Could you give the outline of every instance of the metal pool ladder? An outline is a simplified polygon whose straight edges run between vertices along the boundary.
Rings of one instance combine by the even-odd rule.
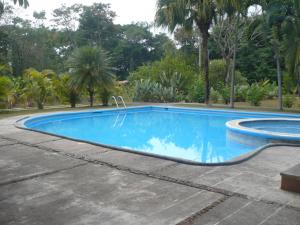
[[[118,99],[121,100],[121,101],[123,105],[124,109],[127,109],[127,107],[122,96],[118,96],[117,98],[114,96],[112,96],[112,98],[114,101],[117,107],[118,108],[119,108]]]

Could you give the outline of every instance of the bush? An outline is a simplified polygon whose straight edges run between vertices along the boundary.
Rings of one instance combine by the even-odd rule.
[[[293,95],[287,94],[289,95],[284,95],[283,98],[283,106],[287,108],[292,108],[293,105],[295,101],[295,96]]]
[[[221,96],[223,103],[228,104],[230,100],[230,87],[226,86],[223,86],[219,88],[219,92]]]
[[[236,86],[235,95],[235,97],[236,101],[241,102],[245,102],[247,98],[248,88],[249,90],[249,85],[238,85],[240,86]]]
[[[192,87],[189,92],[189,100],[193,102],[203,103],[205,100],[205,86],[204,81],[200,78],[196,80],[196,81]]]
[[[292,93],[292,90],[297,86],[295,85],[296,83],[292,76],[285,72],[283,74],[283,79],[282,83],[284,92],[288,94],[288,93]]]
[[[104,87],[103,87],[99,90],[101,101],[102,101],[102,105],[104,106],[108,106],[109,100],[112,95],[112,93],[111,89]]]
[[[132,83],[142,80],[149,80],[152,82],[161,84],[164,87],[170,87],[175,88],[177,92],[181,92],[182,93],[187,94],[188,90],[193,84],[195,80],[196,76],[196,72],[194,68],[186,63],[185,58],[178,55],[167,55],[159,61],[155,61],[149,65],[139,66],[136,71],[132,72],[128,78],[129,82]]]
[[[255,106],[259,106],[261,102],[264,98],[265,96],[265,90],[263,86],[261,84],[257,83],[253,83],[249,88],[247,92],[247,100],[250,104]]]
[[[25,81],[24,93],[26,96],[28,103],[31,104],[31,101],[34,101],[39,109],[43,109],[46,100],[52,93],[53,95],[53,88],[51,80],[46,77],[45,75],[38,71],[34,69],[31,68],[24,71],[23,77],[24,83]]]
[[[265,90],[265,97],[268,99],[275,99],[273,98],[277,97],[278,93],[278,87],[276,83],[277,82],[269,83],[269,80],[262,82],[261,83]]]
[[[210,61],[209,74],[209,79],[211,84],[214,89],[220,92],[220,88],[223,88],[224,84],[225,85],[227,73],[226,75],[226,65],[224,60],[218,59],[216,60],[212,60]],[[243,76],[242,75],[240,71],[236,70],[235,73],[235,83],[240,85],[247,84],[247,79]],[[230,79],[229,77],[228,84],[230,84]]]
[[[135,87],[135,91],[133,100],[135,101],[154,102],[172,102],[176,101],[176,92],[174,88],[170,87],[164,87],[160,84],[149,80],[139,80],[141,81],[136,81]]]
[[[8,104],[8,101],[11,90],[13,87],[13,83],[9,77],[5,76],[0,76],[0,108],[6,108]]]
[[[210,101],[213,103],[217,103],[221,97],[220,93],[212,88],[211,87],[210,97]]]

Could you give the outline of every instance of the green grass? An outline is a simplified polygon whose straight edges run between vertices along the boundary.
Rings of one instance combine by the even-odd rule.
[[[283,111],[278,110],[278,101],[275,99],[271,100],[266,100],[262,101],[260,106],[253,106],[246,102],[235,102],[235,110],[241,110],[260,111],[280,112],[295,113],[300,113],[300,109],[298,106],[300,105],[300,101],[298,98],[295,103],[293,108],[286,108],[285,107]],[[177,103],[172,105],[175,105],[173,106],[192,107],[203,107],[207,108],[207,107],[211,108],[228,109],[230,108],[229,105],[221,104],[212,104],[208,106],[206,104],[198,103]]]
[[[75,111],[93,109],[109,108],[111,107],[96,106],[92,108],[87,106],[81,106],[76,108],[64,107],[61,106],[57,107],[54,106],[50,108],[46,108],[42,110],[35,109],[33,108],[29,108],[18,110],[6,110],[0,111],[0,119],[1,119],[13,116],[23,115],[39,113],[55,112],[66,111]]]
[[[101,109],[112,108],[110,107],[96,106],[92,108],[86,105],[81,105],[76,108],[72,108],[65,106],[60,105],[58,106],[49,106],[42,110],[31,108],[22,109],[16,110],[17,109],[11,110],[4,110],[0,111],[0,119],[9,117],[14,116],[31,114],[40,113],[57,112],[66,111],[76,111],[92,109]],[[262,111],[281,112],[296,113],[300,113],[300,109],[298,106],[300,105],[300,101],[298,98],[294,108],[286,109],[282,111],[277,110],[277,104],[278,104],[276,100],[263,100],[261,106],[255,107],[246,102],[235,102],[235,110],[239,110]],[[192,107],[207,108],[207,107],[211,108],[228,109],[229,107],[228,105],[220,104],[213,104],[209,106],[199,103],[173,103],[169,105],[181,107]],[[141,103],[129,103],[128,106],[141,105]],[[151,105],[151,103],[145,103],[145,105]]]

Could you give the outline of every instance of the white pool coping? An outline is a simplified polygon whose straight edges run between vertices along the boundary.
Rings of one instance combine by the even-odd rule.
[[[280,141],[300,141],[300,134],[287,133],[283,132],[274,132],[263,130],[259,130],[254,128],[248,127],[243,125],[243,123],[259,122],[267,121],[266,122],[274,121],[278,122],[287,121],[291,122],[295,121],[296,122],[300,122],[300,119],[294,118],[257,118],[255,119],[247,119],[233,120],[229,121],[226,123],[226,127],[231,131],[242,134],[247,135],[249,135],[253,137],[256,137],[268,139]]]

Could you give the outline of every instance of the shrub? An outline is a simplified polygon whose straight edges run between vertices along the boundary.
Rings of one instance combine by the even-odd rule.
[[[228,103],[230,100],[230,87],[226,86],[221,86],[223,87],[219,88],[219,92],[221,96],[223,103],[228,104]]]
[[[296,86],[295,83],[296,83],[292,76],[285,72],[284,71],[283,75],[282,79],[283,77],[282,83],[284,92],[287,93],[292,93],[292,91],[295,87]]]
[[[109,100],[112,95],[112,93],[111,89],[104,87],[102,87],[99,92],[100,92],[100,96],[102,103],[103,106],[108,106],[108,104]]]
[[[0,108],[4,108],[7,107],[9,97],[11,90],[13,86],[13,83],[9,77],[5,76],[0,76]]]
[[[250,104],[255,106],[259,106],[265,95],[265,90],[263,86],[261,84],[257,83],[253,83],[249,88],[247,92],[247,100]]]
[[[212,88],[211,87],[210,97],[210,101],[213,103],[217,103],[219,100],[221,96],[220,97],[220,93]]]
[[[276,83],[275,82],[271,83],[270,84],[268,79],[267,81],[261,82],[261,85],[264,87],[265,91],[265,97],[268,99],[272,99],[276,97],[277,97],[278,93],[278,87]]]
[[[238,85],[240,86],[236,86],[235,93],[235,97],[236,101],[241,102],[245,102],[247,98],[247,94],[249,87],[249,85]]]
[[[295,101],[295,96],[290,94],[286,95],[284,95],[283,98],[283,106],[287,108],[292,108],[293,105]]]
[[[37,105],[39,109],[43,109],[46,98],[52,94],[53,94],[53,88],[51,80],[49,79],[40,72],[34,69],[31,68],[24,71],[23,77],[25,84],[24,93],[26,96],[28,102],[34,101]]]
[[[179,92],[187,94],[189,87],[191,87],[195,81],[196,73],[195,69],[186,62],[185,58],[179,55],[167,55],[159,61],[155,61],[149,65],[139,66],[136,71],[132,72],[128,78],[129,82],[133,83],[136,81],[145,80],[149,80],[152,82],[161,84],[164,87],[170,87],[175,88],[177,92]]]
[[[195,102],[203,103],[205,99],[205,96],[204,81],[200,78],[196,80],[196,81],[192,87],[189,92],[189,97],[190,101]]]
[[[223,88],[224,84],[225,85],[227,77],[226,70],[226,65],[224,60],[218,59],[216,60],[212,60],[210,61],[209,74],[209,79],[211,84],[214,89],[220,92],[220,88]],[[238,84],[242,85],[243,84],[247,84],[247,79],[242,75],[240,71],[236,70],[235,73],[235,83]],[[227,82],[230,84],[230,76]]]
[[[54,77],[51,79],[54,91],[53,89],[55,95],[58,99],[60,103],[70,103],[70,105],[73,109],[74,108],[76,107],[76,103],[80,101],[79,100],[80,89],[76,88],[71,82],[71,76],[68,74],[61,74],[60,76],[56,78]]]
[[[170,87],[164,87],[160,84],[149,80],[139,80],[141,81],[136,81],[135,87],[135,91],[133,100],[135,101],[154,102],[174,102],[176,99],[176,92],[174,88]]]

